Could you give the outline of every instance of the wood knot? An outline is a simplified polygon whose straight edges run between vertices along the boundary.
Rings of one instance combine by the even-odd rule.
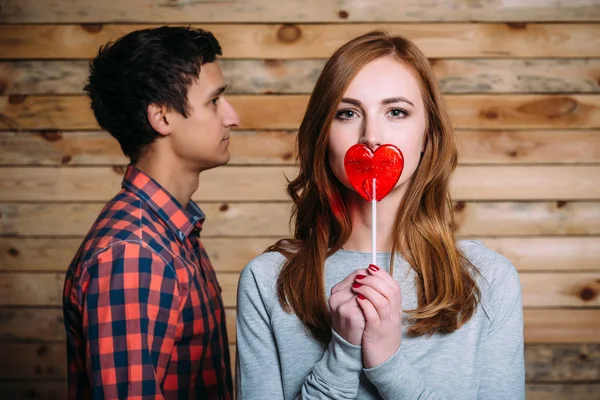
[[[103,24],[81,24],[82,29],[87,32],[90,33],[94,34],[100,32],[103,28]]]
[[[293,153],[291,152],[287,152],[283,154],[281,158],[286,161],[291,160],[293,157]]]
[[[283,63],[279,60],[275,59],[265,59],[264,62],[265,66],[269,67],[270,68],[276,68],[281,66],[282,64]]]
[[[580,353],[579,357],[580,361],[584,361],[583,362],[589,361],[589,357],[588,355],[584,353]]]
[[[341,19],[347,19],[349,17],[349,13],[348,12],[344,10],[340,10],[338,14]]]
[[[558,209],[564,208],[567,204],[567,201],[557,201],[556,205]]]
[[[495,120],[499,118],[499,114],[497,110],[491,109],[490,110],[486,110],[482,111],[482,115],[487,119],[491,120]]]
[[[39,357],[46,355],[48,352],[48,348],[46,345],[43,345],[39,346],[36,352],[37,356],[41,356]]]
[[[61,133],[57,131],[44,131],[40,133],[40,134],[42,138],[50,142],[54,142],[59,141],[63,139],[63,137]]]
[[[517,158],[518,156],[518,151],[514,150],[512,150],[507,152],[508,156],[512,158]]]
[[[126,169],[125,167],[121,166],[113,166],[112,168],[114,172],[118,173],[116,174],[121,174],[121,175],[125,173]]]
[[[522,22],[510,22],[506,24],[510,29],[517,30],[523,30],[527,28],[527,24]]]
[[[454,211],[458,213],[462,212],[466,207],[466,202],[462,201],[459,201],[455,203],[454,207]]]
[[[302,34],[301,30],[298,26],[291,24],[283,24],[277,32],[277,36],[280,41],[286,43],[290,44],[295,42],[299,40]]]
[[[64,164],[68,164],[72,159],[72,156],[70,155],[66,155],[61,158],[61,164],[66,165]]]
[[[13,247],[12,247],[8,249],[8,254],[12,257],[18,257],[20,254],[19,250]]]
[[[584,287],[581,291],[579,295],[582,300],[587,302],[588,301],[594,300],[597,295],[597,294],[594,289],[593,289],[589,287]]]
[[[224,212],[228,210],[229,209],[229,205],[225,203],[224,203],[219,207],[219,211]]]
[[[517,111],[524,114],[540,116],[550,119],[555,119],[567,116],[575,113],[579,107],[577,100],[567,97],[548,97],[539,99],[528,102],[518,107]]]
[[[27,98],[27,96],[26,95],[18,94],[12,94],[14,95],[9,95],[8,99],[8,103],[11,104],[20,104],[24,102]]]

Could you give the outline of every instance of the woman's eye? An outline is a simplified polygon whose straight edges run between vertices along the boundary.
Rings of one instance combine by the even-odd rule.
[[[356,117],[356,113],[352,110],[340,110],[336,115],[337,118],[345,120],[351,119],[355,117]]]
[[[389,111],[389,115],[394,118],[403,118],[407,116],[408,116],[408,114],[406,110],[400,108],[396,108]]]
[[[218,101],[218,97],[216,98],[215,98],[212,100],[211,101],[212,104],[216,106]]]

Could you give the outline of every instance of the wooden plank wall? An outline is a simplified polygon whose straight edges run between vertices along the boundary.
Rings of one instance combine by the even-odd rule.
[[[1,0],[0,15],[0,399],[65,399],[66,359],[60,303],[63,274],[80,241],[103,203],[118,189],[125,162],[116,143],[97,127],[82,93],[88,62],[100,45],[133,29],[166,23],[188,23],[212,30],[224,46],[222,66],[231,86],[231,98],[243,121],[233,138],[231,165],[203,174],[197,199],[209,215],[204,237],[224,289],[231,343],[235,343],[235,291],[239,270],[277,237],[287,234],[290,205],[284,193],[285,176],[294,175],[294,137],[309,94],[325,60],[334,49],[352,37],[377,27],[400,33],[414,40],[432,61],[461,141],[461,162],[452,186],[462,236],[477,238],[512,260],[520,271],[525,311],[527,390],[529,399],[600,399],[600,0],[475,1],[461,0],[292,0],[214,1],[150,0],[143,2],[80,0],[67,1]]]

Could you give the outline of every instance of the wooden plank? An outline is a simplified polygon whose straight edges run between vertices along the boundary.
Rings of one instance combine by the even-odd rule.
[[[572,400],[589,400],[598,399],[598,395],[600,392],[600,384],[594,383],[568,384],[559,383],[555,384],[526,384],[526,398],[529,400],[563,400],[567,399]]]
[[[59,273],[9,273],[3,274],[0,283],[0,306],[58,306],[62,305],[62,290],[64,282],[64,272]],[[218,275],[219,282],[222,289],[222,296],[225,307],[235,307],[236,301],[237,284],[239,274],[235,273],[222,273]]]
[[[512,236],[600,235],[600,202],[560,202],[456,202],[458,234],[464,237],[491,236],[495,237]],[[96,218],[103,205],[99,204],[43,203],[32,204],[0,203],[0,236],[79,237],[85,235]],[[199,203],[208,217],[202,234],[204,238],[217,237],[281,237],[289,235],[288,223],[290,212],[290,203]]]
[[[524,328],[525,342],[529,344],[576,343],[600,343],[600,309],[578,309],[574,310],[556,309],[524,309]],[[33,342],[63,342],[65,338],[65,332],[62,309],[54,308],[0,308],[0,342],[6,341]],[[229,343],[234,344],[236,340],[235,334],[236,310],[229,307],[226,311],[228,335]]]
[[[79,166],[100,165],[125,165],[129,162],[123,154],[117,141],[106,132],[101,131],[87,132],[20,132],[16,133],[8,132],[0,133],[0,165],[75,165]],[[293,164],[295,160],[295,133],[290,131],[233,131],[230,146],[231,159],[229,165],[265,164],[269,165]],[[597,136],[600,141],[600,133],[596,136],[592,135],[590,141],[592,145]]]
[[[487,202],[473,203],[457,202],[455,206],[459,234],[466,236],[500,236],[557,235],[594,235],[600,233],[600,227],[598,220],[600,208],[598,203],[586,202],[573,202],[559,201],[557,202],[535,203],[531,202],[513,203],[506,202],[502,203]]]
[[[503,131],[469,130],[458,130],[459,163],[483,165],[492,164],[600,164],[600,130]],[[117,141],[107,133],[102,131],[72,131],[62,132],[0,132],[0,165],[20,166],[43,165],[102,166],[125,165],[129,162],[122,153]],[[230,147],[231,158],[228,165],[292,165],[296,163],[296,135],[294,131],[233,131]]]
[[[485,238],[479,239],[489,248],[505,256],[521,271],[557,271],[566,270],[573,271],[600,270],[600,237],[552,237],[522,238]]]
[[[520,277],[523,294],[523,307],[585,307],[590,308],[600,306],[600,272],[591,273],[541,273],[521,272]],[[64,279],[64,273],[4,273],[0,285],[0,306],[57,306],[62,304],[62,290]],[[236,296],[238,277],[238,273],[219,273],[218,278],[223,290],[223,301],[226,307],[234,307],[236,303]]]
[[[600,236],[587,236],[569,237],[562,237],[532,237],[474,238],[481,241],[489,248],[507,257],[521,271],[600,271]],[[63,271],[69,264],[83,238],[69,238],[51,237],[47,238],[9,237],[0,237],[0,271],[24,272],[29,271]],[[206,237],[203,241],[215,269],[219,272],[240,272],[247,262],[261,253],[270,245],[276,241],[276,237],[270,238],[241,237],[233,238],[224,238]],[[208,215],[209,221],[213,220],[212,215]]]
[[[62,309],[49,308],[0,308],[0,342],[9,341],[25,341],[29,342],[33,341],[46,342],[64,342],[66,336],[65,331],[63,313]],[[236,311],[233,307],[226,309],[226,320],[229,343],[234,344],[236,340],[235,334],[236,316]]]
[[[600,95],[446,95],[445,100],[454,128],[487,129],[587,129],[600,128]],[[0,121],[0,130],[97,130],[98,126],[89,107],[89,102],[86,97],[78,95],[52,96],[48,95],[34,96],[15,95],[0,97],[0,113],[5,114]],[[281,130],[290,130],[297,129],[305,111],[308,97],[304,95],[232,95],[228,98],[237,111],[241,120],[240,129],[249,130],[260,129]]]
[[[326,22],[330,23],[347,22],[396,21],[401,22],[442,21],[591,21],[600,21],[600,9],[594,0],[546,0],[531,2],[509,2],[497,0],[486,1],[484,8],[480,3],[462,0],[412,1],[404,1],[401,8],[393,0],[377,0],[366,3],[359,0],[349,0],[342,2],[331,0],[288,0],[273,8],[270,0],[215,2],[206,1],[173,3],[162,0],[145,1],[143,8],[134,3],[126,3],[115,0],[107,0],[101,5],[91,0],[80,0],[66,5],[60,2],[41,4],[32,0],[5,0],[0,21],[7,23],[65,23],[84,22],[88,23],[109,22],[167,22],[186,23],[209,22],[242,22],[246,23],[267,22]]]
[[[556,382],[567,383],[595,383],[600,380],[600,345],[525,345],[525,367],[527,381],[539,384]],[[66,379],[66,352],[65,345],[61,343],[5,343],[0,343],[0,355],[4,361],[0,366],[0,375],[5,381],[18,379],[29,380],[56,379]],[[235,354],[235,346],[230,346],[232,362]]]
[[[28,380],[62,380],[67,379],[67,363],[66,346],[62,343],[42,343],[38,344],[22,343],[0,343],[0,356],[4,360],[0,367],[0,374],[3,380],[19,379]],[[232,364],[232,374],[235,369],[234,359],[235,351],[235,346],[229,345]]]
[[[0,396],[7,399],[16,400],[63,400],[68,398],[66,381],[31,381],[4,381],[0,382]],[[587,400],[598,399],[597,394],[600,393],[600,384],[594,383],[584,383],[574,384],[559,383],[555,384],[526,384],[526,396],[528,400]]]
[[[600,59],[432,59],[431,63],[444,93],[600,93],[600,84],[598,77],[600,70]],[[236,60],[224,59],[219,62],[228,83],[228,93],[247,94],[283,93],[287,94],[310,93],[325,63],[325,59],[293,60]],[[20,94],[24,95],[47,94],[83,94],[83,88],[88,75],[88,61],[60,60],[58,61],[14,61],[0,62],[0,95]]]
[[[571,382],[580,381],[595,382],[600,381],[600,345],[529,345],[525,347],[525,362],[526,380],[532,382],[540,383],[545,382]]]
[[[560,309],[524,309],[524,335],[525,343],[533,344],[548,343],[600,343],[600,309],[572,309],[568,310]]]
[[[500,166],[459,166],[451,182],[451,194],[455,200],[600,200],[600,165],[586,166]],[[70,168],[20,167],[6,167],[0,169],[0,201],[108,201],[120,188],[123,168],[99,167]],[[296,167],[255,166],[243,167],[231,166],[206,171],[200,175],[200,189],[192,197],[198,201],[286,201],[288,197],[285,189],[287,184],[286,177],[292,179],[297,173]]]
[[[578,307],[596,307],[600,306],[600,272],[560,273],[543,273],[521,273],[520,278],[523,295],[523,303],[524,307],[559,307],[563,306]]]
[[[579,58],[600,56],[600,41],[596,24],[526,24],[449,23],[445,24],[375,24],[283,24],[210,24],[194,25],[211,31],[220,40],[225,58],[248,59],[265,59],[327,58],[338,48],[349,40],[374,29],[381,29],[410,38],[428,58]],[[0,59],[87,59],[95,56],[100,46],[134,30],[153,27],[149,25],[62,24],[58,25],[0,25]]]
[[[600,162],[600,131],[573,130],[567,131],[477,131],[456,131],[459,142],[459,160],[461,164],[522,164],[551,163],[580,164]]]
[[[0,271],[64,271],[70,263],[81,243],[82,238],[20,238],[0,237]],[[203,243],[206,248],[214,268],[218,272],[240,272],[247,262],[263,252],[267,247],[275,242],[276,238],[251,238],[247,237],[229,238],[203,238]],[[578,256],[573,255],[571,262],[575,264],[579,259],[585,265],[593,263],[595,255],[588,256],[589,251]],[[575,248],[582,249],[586,246],[576,245]],[[209,215],[210,221],[214,219]]]

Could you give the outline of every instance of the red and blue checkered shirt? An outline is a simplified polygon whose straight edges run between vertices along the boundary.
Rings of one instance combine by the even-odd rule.
[[[216,275],[199,237],[205,214],[191,201],[185,209],[155,181],[134,167],[128,166],[121,190],[104,208],[84,240],[66,274],[63,297],[69,371],[69,398],[74,399],[232,399],[232,383],[224,308]]]

